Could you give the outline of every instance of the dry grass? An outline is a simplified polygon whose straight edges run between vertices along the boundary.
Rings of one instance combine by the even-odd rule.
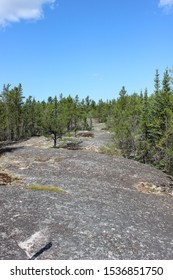
[[[39,185],[33,185],[31,186],[26,187],[26,189],[38,191],[45,191],[52,192],[61,193],[65,193],[67,192],[62,189],[58,187],[53,186]]]
[[[1,173],[0,171],[0,185],[11,185],[12,182],[15,186],[17,184],[18,186],[17,182],[21,181],[19,180],[21,179],[13,175],[2,171]]]
[[[108,155],[113,156],[121,156],[121,151],[117,149],[116,149],[114,145],[108,145],[106,146],[100,146],[99,149],[99,153]]]
[[[5,185],[10,184],[13,180],[13,179],[9,174],[2,172],[0,174],[0,185]]]
[[[162,188],[151,183],[145,182],[140,182],[137,186],[138,191],[145,193],[159,194],[163,194],[161,189]]]
[[[50,160],[50,157],[39,156],[35,158],[35,161],[40,162],[46,162]]]

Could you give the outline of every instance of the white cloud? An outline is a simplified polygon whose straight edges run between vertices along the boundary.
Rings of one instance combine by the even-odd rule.
[[[173,5],[173,0],[160,0],[159,5],[161,7],[171,8]]]
[[[53,4],[54,4],[56,0],[0,0],[0,26],[4,26],[11,22],[17,22],[23,19],[24,20],[35,20],[39,19],[43,17],[43,5],[48,3],[51,8]]]
[[[173,0],[160,0],[160,6],[168,6],[166,5],[170,6],[173,5]]]

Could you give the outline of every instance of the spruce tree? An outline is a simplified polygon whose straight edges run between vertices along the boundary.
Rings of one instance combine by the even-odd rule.
[[[139,134],[137,144],[137,152],[136,159],[144,163],[148,163],[150,162],[151,152],[151,144],[152,146],[150,139],[151,139],[150,130],[150,108],[147,89],[145,89],[145,92],[144,92],[142,104],[140,110],[141,110],[140,115],[139,128],[138,132]]]

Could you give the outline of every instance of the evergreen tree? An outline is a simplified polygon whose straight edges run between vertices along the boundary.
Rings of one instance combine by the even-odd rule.
[[[11,88],[10,84],[4,85],[3,89],[0,95],[0,141],[8,140],[12,141],[37,135],[53,135],[54,143],[55,148],[57,144],[57,138],[62,136],[64,133],[73,131],[76,135],[78,129],[92,129],[92,118],[97,118],[99,122],[105,122],[113,133],[116,146],[121,150],[123,156],[136,159],[144,163],[148,163],[155,166],[168,173],[173,175],[173,92],[171,87],[173,83],[167,68],[164,73],[162,83],[160,81],[160,77],[158,69],[156,69],[154,84],[155,89],[153,94],[148,94],[147,88],[144,93],[140,92],[139,94],[135,93],[128,95],[124,85],[120,90],[118,99],[108,100],[105,103],[101,98],[97,103],[88,96],[80,102],[78,95],[73,98],[70,95],[66,98],[61,94],[58,101],[56,95],[53,99],[50,95],[47,101],[36,101],[31,95],[23,103],[23,92],[21,83],[17,87]]]
[[[50,103],[45,106],[44,115],[44,122],[43,120],[44,128],[45,128],[44,131],[48,134],[53,134],[54,146],[55,148],[57,144],[57,138],[61,138],[66,127],[66,123],[63,121],[65,120],[64,115],[64,108],[61,107],[62,100],[58,102],[58,100],[56,96],[55,96],[53,100],[53,103]]]
[[[158,69],[156,69],[155,78],[154,80],[155,84],[154,82],[155,91],[155,95],[158,95],[160,90],[160,80],[159,75],[160,77]]]
[[[80,121],[82,113],[81,110],[81,105],[79,101],[79,97],[77,94],[74,99],[73,114],[73,121],[74,127],[75,137],[77,134],[77,130],[79,129],[80,125]]]
[[[122,154],[127,157],[130,155],[131,151],[131,139],[130,124],[130,120],[129,101],[125,88],[123,86],[119,94],[120,97],[118,98],[114,109],[113,116],[112,129],[114,133],[114,139],[116,144],[118,148],[122,150]]]
[[[31,97],[33,96],[29,96],[26,100],[26,101],[23,107],[24,123],[23,121],[24,136],[26,137],[30,137],[35,135],[36,116],[35,111],[35,107],[36,101]]]
[[[150,159],[151,146],[150,137],[150,106],[148,97],[148,93],[147,88],[144,93],[141,109],[139,127],[139,134],[137,146],[137,152],[136,159],[137,159],[144,163],[149,163]]]
[[[74,103],[73,98],[69,95],[64,101],[65,115],[67,126],[67,131],[69,132],[73,130],[73,121],[74,107]]]
[[[22,85],[20,84],[16,87],[10,90],[10,84],[6,85],[8,86],[4,85],[3,90],[1,94],[1,101],[3,102],[4,106],[4,120],[5,118],[4,124],[5,134],[5,138],[10,141],[19,140],[22,135],[22,108],[23,100]]]

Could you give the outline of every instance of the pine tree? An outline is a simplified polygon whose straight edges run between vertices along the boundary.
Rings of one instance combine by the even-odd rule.
[[[73,122],[74,106],[74,102],[73,98],[69,95],[64,101],[65,117],[67,125],[67,131],[69,132],[73,130]]]
[[[24,122],[23,127],[24,125],[24,133],[25,137],[31,137],[36,135],[37,133],[37,123],[36,118],[38,118],[38,112],[36,112],[36,100],[30,96],[26,99],[26,101],[23,107]]]
[[[139,125],[139,134],[137,146],[137,152],[136,159],[144,163],[148,163],[150,162],[151,152],[151,144],[150,137],[151,139],[150,130],[150,106],[148,97],[148,93],[147,88],[144,93],[142,104],[140,109],[141,109]]]
[[[23,98],[22,85],[20,84],[16,87],[10,90],[10,84],[6,85],[8,86],[4,85],[3,90],[1,94],[1,99],[4,105],[5,111],[4,110],[5,126],[5,131],[6,138],[10,141],[19,140],[22,134],[22,110]]]
[[[73,102],[74,102],[73,111],[73,121],[75,136],[77,135],[77,130],[78,130],[80,126],[80,122],[82,114],[81,109],[81,105],[79,101],[79,97],[80,96],[76,95]]]
[[[119,94],[120,97],[118,98],[114,108],[113,116],[112,129],[114,133],[114,139],[115,143],[117,146],[117,148],[121,149],[123,155],[127,157],[130,155],[131,151],[131,140],[130,121],[129,101],[129,99],[126,93],[125,87],[122,87],[122,88]]]
[[[160,90],[160,80],[159,75],[160,77],[158,69],[156,69],[155,78],[154,80],[155,84],[154,83],[155,91],[155,95],[158,95]]]
[[[65,132],[66,126],[64,111],[65,112],[63,105],[62,107],[62,98],[58,103],[58,100],[56,96],[55,96],[52,103],[47,104],[45,107],[44,114],[44,118],[43,122],[44,130],[47,134],[53,134],[54,146],[55,148],[57,145],[57,139],[62,137],[64,130]]]
[[[169,159],[169,147],[168,142],[169,144],[169,139],[171,119],[172,112],[171,111],[171,103],[170,101],[171,93],[170,78],[168,70],[166,68],[162,82],[162,87],[160,90],[160,83],[159,78],[158,71],[156,72],[155,85],[155,90],[154,94],[151,98],[150,107],[151,105],[150,124],[150,129],[149,133],[150,137],[151,147],[150,151],[151,155],[151,163],[164,171],[168,170],[167,164],[170,160]]]
[[[2,141],[6,140],[5,138],[6,122],[6,114],[4,104],[0,98],[0,141]]]

